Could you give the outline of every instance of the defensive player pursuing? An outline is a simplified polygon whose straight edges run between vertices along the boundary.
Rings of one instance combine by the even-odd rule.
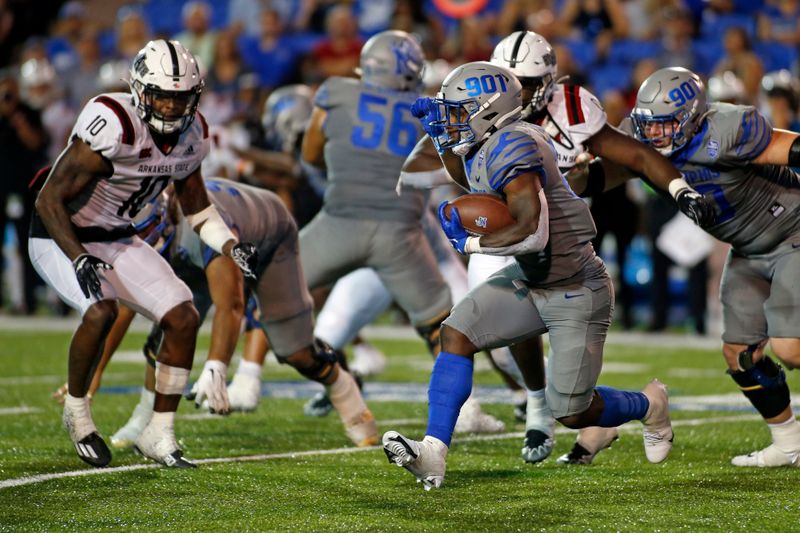
[[[38,273],[66,303],[81,312],[82,321],[74,335],[69,349],[68,390],[64,403],[63,422],[80,458],[93,466],[106,466],[112,458],[92,419],[87,392],[105,337],[117,314],[117,299],[161,325],[165,334],[156,369],[154,415],[134,444],[143,455],[171,467],[195,467],[183,457],[174,435],[174,416],[191,368],[199,319],[191,294],[156,251],[137,237],[130,223],[142,206],[174,181],[178,199],[190,225],[210,248],[230,258],[250,277],[258,256],[252,244],[237,241],[208,199],[199,168],[208,150],[208,129],[203,117],[196,111],[203,83],[195,58],[177,41],[158,40],[149,42],[134,59],[130,74],[131,93],[107,93],[90,100],[79,116],[70,136],[71,142],[60,155],[38,195],[28,251]]]
[[[543,129],[520,120],[522,108],[522,85],[508,70],[484,61],[458,67],[446,78],[436,99],[422,99],[415,107],[426,112],[421,120],[448,168],[462,163],[467,178],[460,184],[471,191],[492,194],[505,199],[515,223],[484,237],[469,237],[454,208],[447,219],[444,202],[439,209],[441,225],[458,252],[516,256],[517,261],[494,274],[457,304],[441,328],[441,351],[435,363],[429,387],[429,419],[425,439],[416,442],[392,430],[383,435],[383,446],[389,461],[407,469],[428,489],[440,486],[445,476],[446,458],[456,418],[472,387],[473,356],[476,351],[511,344],[548,330],[552,351],[547,370],[546,400],[555,417],[566,426],[576,428],[594,425],[613,427],[626,420],[643,420],[646,457],[652,462],[663,461],[673,446],[666,388],[655,379],[639,393],[595,386],[602,364],[602,351],[613,308],[613,288],[602,261],[595,254],[590,241],[596,233],[587,205],[570,190],[558,169],[555,150]]]
[[[260,260],[253,270],[255,280],[252,288],[259,306],[259,321],[278,360],[291,365],[306,377],[325,385],[335,408],[339,413],[349,438],[359,447],[377,443],[377,431],[374,418],[364,402],[353,377],[339,366],[331,349],[313,338],[313,304],[300,267],[296,223],[278,196],[269,191],[222,179],[209,179],[205,181],[209,196],[225,223],[243,239],[253,243],[258,251]],[[141,230],[151,232],[153,242],[164,234],[175,234],[171,251],[171,264],[192,290],[202,320],[212,303],[215,307],[208,358],[191,394],[198,407],[205,402],[212,413],[226,414],[231,410],[225,382],[228,365],[235,349],[245,312],[245,281],[228,258],[220,255],[202,243],[189,228],[184,217],[177,213],[178,221],[162,223],[164,209],[156,209],[147,227]],[[122,447],[134,437],[121,429],[112,439],[115,446]],[[135,424],[126,424],[126,428],[135,429]],[[137,405],[137,417],[143,414]]]
[[[755,107],[722,103],[707,103],[704,84],[697,75],[683,68],[671,67],[654,72],[641,86],[630,119],[623,123],[622,128],[667,156],[684,173],[685,181],[714,201],[716,220],[703,226],[711,235],[732,245],[721,280],[721,301],[723,309],[723,352],[730,376],[766,421],[772,436],[772,444],[761,450],[732,458],[733,465],[759,467],[800,466],[800,426],[794,417],[784,371],[763,351],[768,340],[776,357],[788,368],[800,368],[800,291],[796,279],[800,263],[800,220],[796,215],[800,202],[799,176],[790,167],[800,166],[800,135],[772,127]],[[590,164],[588,189],[600,193],[628,179],[632,176],[604,160]],[[590,427],[582,432],[589,434],[596,430]]]
[[[541,126],[551,138],[557,154],[557,163],[561,172],[570,173],[579,158],[589,153],[606,158],[649,178],[661,189],[668,190],[673,179],[682,184],[680,172],[663,156],[653,149],[625,135],[607,123],[606,114],[598,100],[582,86],[556,82],[557,72],[556,56],[550,44],[541,36],[531,31],[517,31],[504,38],[493,51],[490,63],[509,69],[521,83],[523,107],[521,116],[524,121]],[[529,392],[526,416],[526,435],[522,451],[523,460],[535,464],[550,455],[554,442],[554,421],[545,400],[542,341],[536,336],[512,347],[513,354],[523,372]],[[610,445],[618,437],[616,427],[584,435],[594,440],[586,440],[582,437],[570,453],[558,458],[559,463],[589,463],[598,451]],[[513,262],[513,257],[471,253],[468,267],[471,288],[485,280],[495,272]],[[700,195],[685,186],[678,201],[680,208],[695,220],[706,218],[709,206],[702,205]],[[433,144],[428,142],[418,152],[436,156]],[[454,177],[464,174],[459,164],[447,168]]]
[[[328,284],[356,268],[367,266],[373,269],[433,352],[438,351],[439,326],[451,307],[450,291],[437,267],[436,260],[420,224],[426,201],[425,193],[415,189],[404,189],[399,197],[394,191],[403,162],[423,132],[409,110],[419,94],[423,62],[422,52],[418,43],[403,31],[386,31],[373,36],[364,46],[361,53],[360,79],[333,77],[325,81],[316,94],[310,123],[303,140],[302,156],[306,163],[327,169],[328,182],[322,211],[300,232],[302,266],[311,288]]]

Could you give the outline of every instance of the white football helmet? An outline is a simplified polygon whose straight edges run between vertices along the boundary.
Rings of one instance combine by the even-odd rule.
[[[490,63],[507,68],[517,77],[524,88],[532,92],[531,102],[523,102],[526,116],[540,111],[546,107],[552,96],[556,82],[557,66],[556,56],[551,46],[546,39],[537,33],[529,31],[518,31],[511,34],[498,43],[494,50],[490,59]]]
[[[403,91],[415,91],[419,89],[422,83],[424,60],[424,55],[418,42],[406,32],[398,30],[387,30],[379,33],[370,38],[362,48],[360,58],[360,66],[355,70],[364,82],[383,87]]]
[[[433,100],[437,104],[436,117],[430,122],[441,132],[431,138],[438,150],[450,149],[457,155],[464,156],[473,145],[481,141],[497,130],[521,117],[522,103],[521,94],[522,88],[518,79],[505,68],[488,62],[472,62],[461,66],[452,71],[443,83],[440,91]]]
[[[42,110],[58,97],[59,92],[56,71],[47,59],[30,59],[21,65],[20,70],[20,95],[23,101],[35,109]]]
[[[160,39],[148,42],[135,58],[130,71],[130,85],[138,115],[156,132],[166,134],[185,131],[191,124],[194,119],[204,83],[198,64],[193,55],[179,42]],[[173,110],[165,112],[165,106],[171,106]]]
[[[272,92],[267,100],[262,118],[262,123],[268,140],[275,149],[279,149],[286,153],[293,153],[298,147],[298,142],[301,138],[310,119],[313,109],[313,97],[311,89],[307,85],[297,84],[282,87]]]
[[[104,92],[127,92],[127,88],[129,84],[128,80],[130,68],[126,60],[113,60],[102,64],[98,72],[97,81],[98,87]]]

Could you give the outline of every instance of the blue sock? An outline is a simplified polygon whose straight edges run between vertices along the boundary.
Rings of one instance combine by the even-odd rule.
[[[454,429],[461,407],[470,395],[472,389],[473,361],[469,358],[442,351],[438,356],[434,365],[429,385],[428,394],[429,407],[428,412],[428,425],[426,434],[436,438],[440,440],[449,447]]]
[[[595,389],[602,398],[604,402],[604,409],[598,422],[597,425],[603,427],[616,427],[626,422],[633,420],[639,420],[644,417],[649,407],[649,401],[643,393],[631,391],[625,391],[604,386],[599,386]]]

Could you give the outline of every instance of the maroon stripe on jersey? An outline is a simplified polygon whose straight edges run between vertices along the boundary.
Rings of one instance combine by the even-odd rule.
[[[202,114],[198,110],[197,112],[197,116],[199,117],[201,125],[202,125],[203,133],[203,139],[208,138],[209,131],[208,126],[206,120]]]
[[[566,85],[564,89],[568,119],[570,125],[576,125],[585,122],[585,119],[580,102],[579,91],[580,87],[575,85]]]
[[[28,185],[28,189],[33,189],[37,187],[37,183],[48,175],[52,167],[49,165],[43,168],[36,172],[36,173],[29,183]]]
[[[123,144],[133,145],[134,139],[134,128],[129,116],[120,103],[113,99],[107,96],[98,96],[95,101],[104,105],[112,110],[118,118],[122,126],[123,131],[122,140]]]

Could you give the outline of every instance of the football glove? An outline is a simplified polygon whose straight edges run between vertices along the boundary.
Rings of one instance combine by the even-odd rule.
[[[102,299],[103,295],[101,288],[101,284],[97,269],[100,268],[104,270],[113,270],[113,267],[99,258],[87,253],[78,256],[73,262],[73,267],[80,287],[86,298],[94,297],[98,300]]]
[[[675,198],[680,211],[692,220],[699,227],[705,229],[714,225],[716,220],[716,214],[713,204],[706,197],[695,190],[690,188],[685,188],[677,193]]]
[[[254,244],[247,242],[239,242],[232,247],[231,252],[231,257],[243,273],[246,278],[256,279],[256,271],[258,263],[258,252]]]
[[[454,248],[461,254],[466,254],[465,249],[466,243],[469,236],[462,224],[457,208],[453,207],[450,212],[451,218],[448,220],[445,214],[445,208],[448,202],[444,201],[439,205],[438,214],[441,226],[449,241]]]
[[[194,399],[196,408],[207,407],[212,414],[220,414],[225,415],[230,413],[230,406],[226,384],[226,379],[227,365],[221,361],[215,360],[207,360],[201,374],[197,380],[188,396],[189,399]]]
[[[429,97],[420,97],[412,104],[411,109],[412,115],[419,120],[425,133],[432,138],[436,138],[444,132],[444,128],[440,125],[432,123],[439,120],[437,106],[433,99]]]

